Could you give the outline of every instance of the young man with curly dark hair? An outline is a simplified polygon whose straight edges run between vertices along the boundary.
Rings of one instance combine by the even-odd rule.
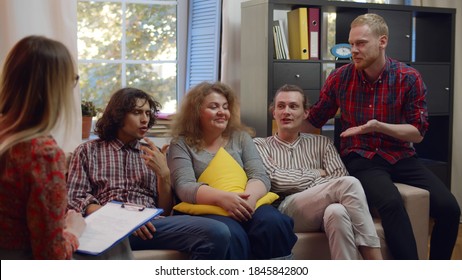
[[[221,222],[196,216],[182,215],[170,216],[173,202],[170,177],[170,171],[167,165],[165,154],[150,141],[144,134],[154,125],[160,104],[144,91],[133,88],[123,88],[113,94],[102,116],[97,122],[95,132],[100,139],[91,140],[80,145],[75,151],[71,159],[68,176],[69,208],[80,212],[84,215],[88,215],[97,210],[108,202],[114,200],[149,207],[162,208],[167,217],[154,219],[137,229],[129,238],[132,250],[161,249],[170,249],[188,253],[191,259],[226,259],[230,238],[230,233],[227,227]],[[140,143],[143,138],[147,143]]]

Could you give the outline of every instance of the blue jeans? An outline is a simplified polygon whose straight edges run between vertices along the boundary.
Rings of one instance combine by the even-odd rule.
[[[131,235],[129,238],[132,250],[143,250],[154,249],[165,250],[169,249],[189,253],[191,259],[225,259],[229,248],[231,237],[230,231],[226,225],[220,222],[196,216],[182,215],[170,216],[161,219],[151,220],[156,229],[152,239],[144,240],[138,237]]]
[[[223,223],[227,225],[231,234],[231,241],[227,258],[230,259],[269,259],[286,257],[292,254],[292,249],[298,237],[293,233],[293,220],[288,216],[281,213],[274,207],[270,205],[263,205],[256,209],[252,219],[246,222],[241,223],[229,217],[217,215],[204,215],[201,217],[206,217]]]

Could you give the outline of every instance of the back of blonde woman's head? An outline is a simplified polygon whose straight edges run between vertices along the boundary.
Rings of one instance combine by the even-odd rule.
[[[200,122],[200,114],[202,105],[206,96],[212,93],[217,93],[223,95],[226,99],[228,103],[228,108],[230,112],[230,118],[226,129],[223,133],[223,136],[227,136],[231,135],[233,131],[239,130],[243,130],[253,135],[253,131],[241,123],[239,113],[239,106],[236,94],[234,92],[228,85],[220,82],[211,83],[207,82],[203,82],[190,89],[183,99],[179,111],[175,116],[172,131],[173,138],[176,139],[180,136],[184,137],[187,144],[192,147],[202,148],[203,133]]]
[[[43,135],[47,135],[62,116],[68,122],[74,106],[72,92],[76,77],[73,59],[65,45],[57,41],[40,36],[29,36],[20,40],[10,51],[6,58],[0,77],[0,157],[15,144]]]

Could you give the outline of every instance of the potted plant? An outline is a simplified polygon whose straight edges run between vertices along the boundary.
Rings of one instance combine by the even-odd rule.
[[[89,138],[92,124],[92,118],[97,115],[98,110],[92,101],[84,100],[81,101],[82,122],[82,139],[86,139]]]

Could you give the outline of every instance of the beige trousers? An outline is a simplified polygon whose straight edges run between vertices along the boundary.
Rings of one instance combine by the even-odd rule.
[[[356,178],[349,176],[344,176],[291,195],[285,198],[278,208],[281,212],[292,217],[295,223],[294,228],[295,232],[304,232],[324,230],[328,238],[332,259],[342,260],[355,259],[359,259],[358,246],[374,247],[379,248],[380,242],[371,216],[369,210],[364,192],[360,183]]]

